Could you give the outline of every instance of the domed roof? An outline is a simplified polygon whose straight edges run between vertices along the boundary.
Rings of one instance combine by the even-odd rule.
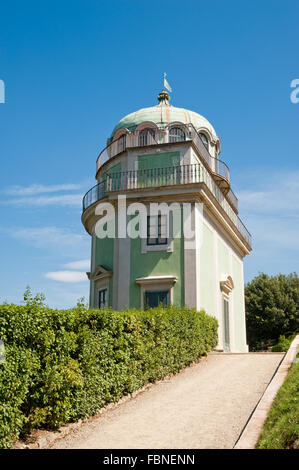
[[[164,127],[173,122],[179,122],[185,124],[192,124],[196,129],[207,128],[214,138],[218,137],[215,130],[208,120],[196,112],[181,108],[175,107],[169,104],[169,96],[167,92],[163,90],[158,97],[159,103],[155,106],[144,108],[129,114],[120,120],[113,130],[111,138],[118,129],[125,128],[133,130],[140,124],[147,121],[153,122],[160,127]]]

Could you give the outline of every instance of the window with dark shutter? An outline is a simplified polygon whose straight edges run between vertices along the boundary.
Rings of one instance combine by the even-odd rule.
[[[164,307],[168,305],[169,305],[169,291],[146,291],[144,295],[144,307],[145,309],[149,308],[153,308],[158,306],[161,305]]]

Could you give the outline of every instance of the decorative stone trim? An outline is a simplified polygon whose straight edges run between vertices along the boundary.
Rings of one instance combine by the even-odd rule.
[[[207,127],[201,127],[197,129],[197,132],[200,133],[204,134],[208,139],[209,143],[211,143],[215,144],[216,141],[217,143],[217,139],[220,140],[219,137],[215,137]]]
[[[148,277],[138,278],[136,279],[136,283],[140,285],[145,285],[160,284],[164,284],[173,285],[177,280],[178,279],[174,276],[150,276],[152,277]]]
[[[157,124],[151,121],[145,121],[141,123],[136,127],[135,132],[136,136],[137,134],[137,133],[145,129],[151,129],[156,131],[157,133],[159,130]]]
[[[234,284],[232,279],[229,275],[225,281],[220,281],[220,287],[221,291],[228,295],[230,294],[234,287]]]
[[[148,252],[160,251],[164,251],[172,253],[173,251],[173,240],[172,238],[168,238],[168,242],[166,244],[160,245],[147,245],[147,239],[143,238],[141,240],[141,253],[144,254]]]
[[[169,290],[170,304],[174,303],[173,302],[173,286],[177,279],[175,276],[151,276],[153,277],[136,278],[136,283],[140,285],[140,303],[142,310],[144,307],[144,294],[149,286],[151,291]]]
[[[129,135],[130,133],[129,129],[125,128],[121,128],[117,130],[114,135],[112,141],[115,141],[122,136],[127,134]]]
[[[96,266],[96,267],[93,272],[88,272],[86,273],[89,280],[97,281],[98,280],[105,279],[112,276],[112,272],[111,270],[107,270],[104,266],[100,265],[101,266]]]

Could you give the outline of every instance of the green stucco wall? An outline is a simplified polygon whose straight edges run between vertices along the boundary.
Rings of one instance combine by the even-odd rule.
[[[116,164],[110,168],[109,169],[107,172],[109,174],[120,172],[121,172],[122,167],[121,164],[122,163],[118,163]]]
[[[138,156],[138,169],[143,170],[152,168],[152,169],[164,167],[168,167],[175,166],[179,165],[180,161],[180,152],[170,152],[166,153],[155,154],[147,155],[149,154]]]
[[[140,308],[140,287],[136,283],[136,278],[152,276],[162,276],[171,275],[177,277],[177,281],[174,285],[173,290],[173,303],[183,307],[184,303],[184,242],[183,238],[174,238],[173,243],[173,252],[161,251],[153,251],[145,253],[141,253],[141,241],[140,237],[135,239],[131,239],[131,249],[130,262],[131,266],[130,285],[130,307]]]
[[[114,255],[114,238],[106,238],[102,239],[96,238],[96,266],[101,265],[108,269],[113,271]],[[103,179],[105,180],[107,174],[111,175],[112,174],[121,172],[122,166],[120,162],[110,168],[104,175]],[[113,306],[113,274],[109,281],[109,306]],[[95,299],[97,298],[97,294],[95,292]]]
[[[171,275],[176,276],[178,280],[175,284],[173,290],[173,299],[174,303],[183,306],[184,304],[184,243],[182,238],[173,239],[173,252],[161,251],[153,251],[145,253],[141,253],[141,238],[137,239],[131,239],[131,262],[130,291],[130,306],[140,308],[140,287],[136,283],[136,278],[141,277]],[[168,153],[150,154],[142,155],[138,156],[138,170],[152,169],[179,165],[180,159],[180,152],[166,152]]]
[[[113,271],[114,253],[114,238],[104,238],[102,239],[96,238],[96,244],[95,265],[97,266],[101,265],[107,269]],[[109,306],[112,306],[113,292],[113,274],[109,281]],[[95,299],[97,299],[96,292],[95,293]]]

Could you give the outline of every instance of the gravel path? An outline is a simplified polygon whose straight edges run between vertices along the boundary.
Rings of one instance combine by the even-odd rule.
[[[212,353],[206,358],[202,359],[200,363],[188,368],[169,380],[161,381],[131,400],[82,425],[80,429],[55,443],[53,448],[102,448],[106,449],[119,448],[181,449],[196,448],[232,448],[248,418],[264,391],[283,356],[279,353],[220,354]]]

